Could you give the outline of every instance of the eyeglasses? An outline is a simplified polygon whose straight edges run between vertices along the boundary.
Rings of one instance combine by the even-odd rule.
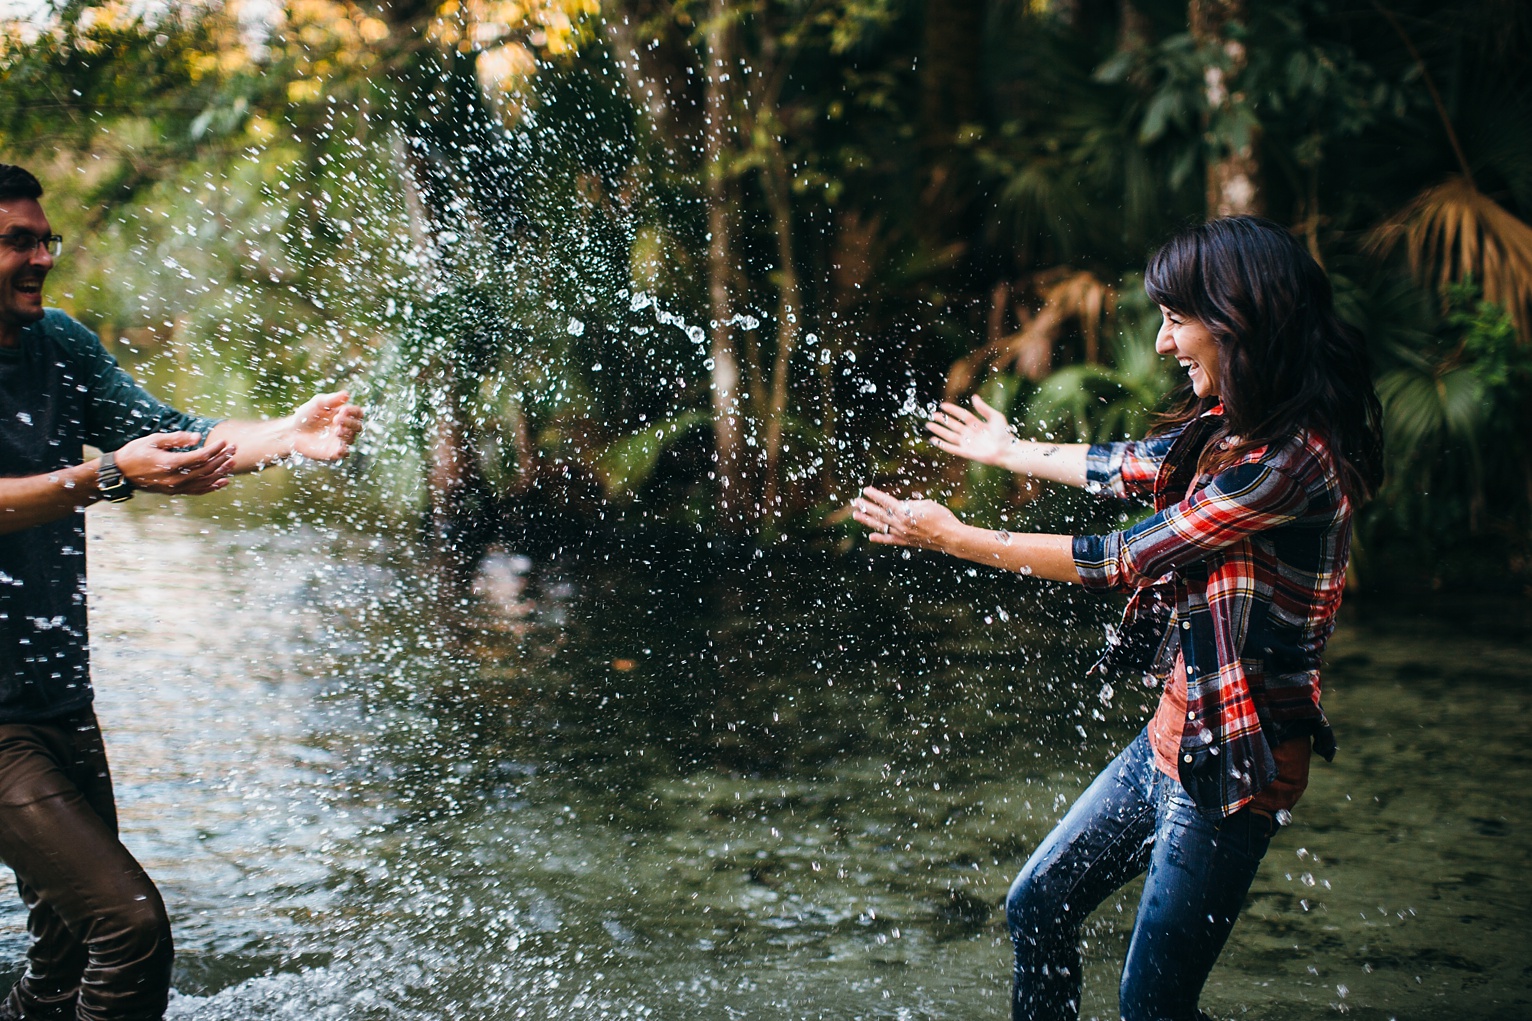
[[[0,243],[11,251],[28,257],[38,246],[43,246],[50,256],[57,257],[61,254],[63,239],[61,235],[55,234],[40,236],[25,232],[0,233]]]

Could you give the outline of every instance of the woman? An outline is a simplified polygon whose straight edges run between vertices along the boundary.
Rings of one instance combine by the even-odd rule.
[[[1026,863],[1006,899],[1016,956],[1013,1018],[1034,1020],[1078,1017],[1080,984],[1079,934],[1086,915],[1131,877],[1148,873],[1119,987],[1121,1015],[1127,1021],[1196,1019],[1199,994],[1236,918],[1268,843],[1306,786],[1311,749],[1332,757],[1335,747],[1320,704],[1320,661],[1343,591],[1352,513],[1381,480],[1380,412],[1360,335],[1335,318],[1329,280],[1301,244],[1281,227],[1260,219],[1235,216],[1182,231],[1151,257],[1145,287],[1164,315],[1155,350],[1175,358],[1188,374],[1159,430],[1143,441],[1090,446],[1018,440],[1001,414],[975,398],[975,414],[948,403],[927,426],[941,450],[1040,479],[1153,500],[1153,516],[1108,536],[1015,534],[966,526],[941,504],[865,489],[853,512],[875,543],[927,548],[1035,576],[1130,595],[1123,623],[1094,671],[1145,670],[1163,684],[1160,705],[1144,730],[1089,787]]]

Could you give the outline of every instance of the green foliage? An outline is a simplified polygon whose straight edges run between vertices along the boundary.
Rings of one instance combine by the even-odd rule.
[[[174,4],[129,14],[123,6],[76,3],[59,8],[57,19],[30,32],[9,25],[0,48],[0,81],[9,101],[0,108],[0,151],[44,177],[48,211],[69,242],[49,286],[50,297],[98,329],[129,363],[169,397],[212,414],[279,412],[314,387],[359,382],[355,375],[382,323],[378,282],[393,275],[402,221],[385,138],[370,138],[334,104],[293,102],[297,41],[274,32],[259,61],[242,46],[247,28],[219,6]]]
[[[1448,287],[1446,327],[1461,333],[1463,357],[1473,364],[1490,403],[1502,404],[1513,398],[1518,388],[1526,384],[1528,371],[1532,369],[1532,356],[1519,344],[1513,321],[1505,309],[1482,299],[1473,279],[1469,278]]]
[[[1519,342],[1506,310],[1481,299],[1472,279],[1450,288],[1438,330],[1417,344],[1393,350],[1395,364],[1380,376],[1377,389],[1384,404],[1388,477],[1364,533],[1373,545],[1408,547],[1439,570],[1444,557],[1492,538],[1504,544],[1501,554],[1521,558],[1528,554],[1527,526],[1531,524],[1532,450],[1525,437],[1532,422],[1532,351]]]
[[[1104,364],[1078,363],[1060,368],[1035,384],[1011,374],[994,373],[978,392],[987,404],[1006,414],[1021,435],[1065,442],[1105,443],[1146,434],[1153,413],[1176,382],[1165,359],[1154,353],[1154,340],[1161,316],[1142,290],[1141,277],[1132,274],[1122,280],[1119,299],[1105,325],[1108,361]],[[999,524],[1018,493],[1018,482],[1007,471],[972,463],[966,469],[962,509],[980,523]]]
[[[1143,435],[1148,431],[1151,414],[1173,386],[1170,364],[1153,350],[1160,319],[1159,312],[1143,292],[1140,276],[1129,276],[1122,281],[1119,303],[1107,325],[1108,364],[1079,363],[1061,368],[1042,380],[1026,408],[1024,426],[1051,438],[1071,442],[1104,443]]]
[[[652,476],[662,454],[686,436],[711,428],[711,417],[705,410],[683,412],[617,440],[608,446],[597,461],[597,470],[609,497],[620,499],[634,497]]]
[[[59,7],[56,20],[26,41],[14,35],[0,41],[0,86],[8,100],[0,106],[0,137],[81,152],[90,149],[102,135],[104,113],[130,137],[126,144],[144,162],[154,167],[185,154],[196,142],[193,126],[212,104],[220,84],[217,74],[208,75],[204,56],[217,50],[228,23],[179,5],[130,16],[120,7],[104,8],[76,1]],[[138,176],[119,167],[106,188],[131,193]]]
[[[1105,259],[1126,270],[1173,224],[1178,212],[1195,209],[1200,200],[1198,131],[1202,107],[1202,64],[1183,32],[1151,47],[1118,50],[1059,21],[1027,19],[1017,27],[1016,49],[995,61],[995,90],[1007,101],[996,125],[967,136],[983,180],[993,189],[992,239],[1014,249],[1022,263],[1043,266],[1088,258]]]
[[[1245,5],[1250,23],[1228,28],[1241,53],[1191,37],[1184,1],[1146,0],[1121,5],[916,3],[906,0],[751,0],[724,4],[735,46],[726,89],[732,133],[719,166],[702,161],[705,3],[689,0],[608,3],[510,89],[486,89],[473,33],[445,38],[432,5],[287,4],[264,38],[218,4],[130,8],[75,0],[30,34],[9,26],[0,49],[0,151],[42,173],[68,250],[49,292],[103,331],[174,397],[207,411],[276,410],[309,386],[345,381],[369,392],[375,464],[395,466],[395,492],[422,498],[433,436],[448,418],[466,425],[473,463],[495,500],[586,472],[616,501],[645,489],[654,514],[694,517],[711,463],[702,455],[710,393],[706,179],[725,174],[747,450],[760,452],[780,344],[798,338],[787,367],[783,491],[788,513],[809,521],[873,472],[927,479],[905,440],[908,410],[936,399],[950,364],[1025,318],[996,297],[1061,264],[1123,284],[1096,364],[1067,333],[1055,349],[1059,369],[1039,384],[993,379],[1016,422],[1069,439],[1108,440],[1141,431],[1175,374],[1152,350],[1153,316],[1133,275],[1160,236],[1204,212],[1207,167],[1250,142],[1270,217],[1293,226],[1332,271],[1342,312],[1368,331],[1389,413],[1390,479],[1364,530],[1370,553],[1426,542],[1435,558],[1493,535],[1526,546],[1529,491],[1527,346],[1502,315],[1459,289],[1441,315],[1401,262],[1370,262],[1361,239],[1458,164],[1421,70],[1437,85],[1478,187],[1522,222],[1532,215],[1532,72],[1519,56],[1532,40],[1532,18],[1514,4],[1390,2],[1421,62],[1368,0],[1281,0]],[[1005,480],[973,472],[971,506],[1005,499]],[[1209,71],[1240,78],[1228,104],[1208,102]],[[977,10],[983,29],[968,38],[932,30]],[[795,322],[775,321],[792,280]]]

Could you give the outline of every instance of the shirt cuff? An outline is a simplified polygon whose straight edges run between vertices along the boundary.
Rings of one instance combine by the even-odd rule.
[[[1086,477],[1087,485],[1096,488],[1107,488],[1110,483],[1112,472],[1111,460],[1116,444],[1091,444],[1086,453]]]
[[[1124,537],[1120,531],[1103,535],[1085,535],[1075,536],[1072,541],[1072,552],[1075,565],[1084,586],[1088,590],[1104,592],[1117,590],[1122,587],[1119,567]]]

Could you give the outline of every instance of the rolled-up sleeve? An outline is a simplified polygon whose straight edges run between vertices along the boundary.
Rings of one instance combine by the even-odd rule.
[[[1186,500],[1165,509],[1127,529],[1103,535],[1075,536],[1072,547],[1076,567],[1086,587],[1098,591],[1129,591],[1153,583],[1171,571],[1199,561],[1262,532],[1292,522],[1306,511],[1309,501],[1304,487],[1292,476],[1260,462],[1237,465],[1217,474],[1208,485]]]
[[[1149,496],[1165,457],[1181,430],[1176,430],[1143,440],[1090,445],[1086,455],[1086,482],[1091,489],[1106,492],[1123,499]]]

